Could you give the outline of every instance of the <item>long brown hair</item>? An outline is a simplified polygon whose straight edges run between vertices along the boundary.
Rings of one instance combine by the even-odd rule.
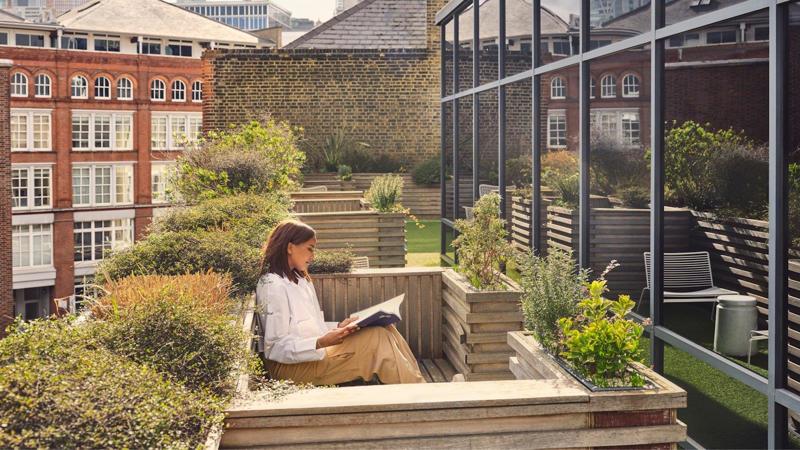
[[[262,276],[267,273],[274,273],[287,278],[297,284],[299,277],[308,278],[308,275],[304,272],[298,271],[291,268],[288,261],[288,247],[289,243],[296,245],[302,244],[315,237],[315,230],[309,226],[301,222],[294,220],[288,219],[279,223],[270,234],[267,241],[262,250],[262,256],[260,272]]]

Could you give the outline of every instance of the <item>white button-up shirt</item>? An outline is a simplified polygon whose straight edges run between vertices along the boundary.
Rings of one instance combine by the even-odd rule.
[[[256,292],[256,298],[264,330],[262,347],[266,358],[281,363],[288,364],[321,360],[325,357],[325,350],[316,348],[317,339],[338,325],[336,322],[325,322],[323,313],[320,309],[315,290],[312,284],[303,278],[299,279],[297,284],[279,275],[271,273],[263,276],[259,281]]]

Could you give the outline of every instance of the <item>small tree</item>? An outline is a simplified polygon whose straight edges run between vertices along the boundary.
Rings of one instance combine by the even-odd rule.
[[[505,290],[505,285],[501,280],[500,266],[508,261],[513,256],[513,247],[507,239],[507,232],[505,228],[505,221],[499,217],[500,197],[498,193],[492,192],[480,198],[475,204],[473,211],[474,219],[468,220],[460,219],[455,222],[455,227],[460,234],[453,242],[459,262],[458,270],[466,276],[474,287],[481,290]]]

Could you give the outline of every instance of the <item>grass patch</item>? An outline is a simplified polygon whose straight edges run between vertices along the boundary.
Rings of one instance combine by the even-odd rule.
[[[440,221],[434,220],[420,221],[425,227],[421,229],[412,221],[406,221],[407,253],[439,253],[440,249],[440,235],[441,225]]]

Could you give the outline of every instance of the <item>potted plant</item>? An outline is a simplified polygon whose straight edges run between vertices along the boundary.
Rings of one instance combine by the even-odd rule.
[[[512,375],[508,367],[508,359],[513,353],[506,341],[506,332],[522,329],[522,316],[519,306],[520,292],[515,283],[501,273],[500,268],[511,259],[513,248],[508,241],[505,223],[499,216],[500,196],[496,193],[490,193],[477,201],[473,211],[474,219],[456,221],[455,226],[460,235],[453,241],[458,262],[455,270],[449,268],[443,272],[443,315],[445,319],[445,353],[467,380],[511,379]]]

